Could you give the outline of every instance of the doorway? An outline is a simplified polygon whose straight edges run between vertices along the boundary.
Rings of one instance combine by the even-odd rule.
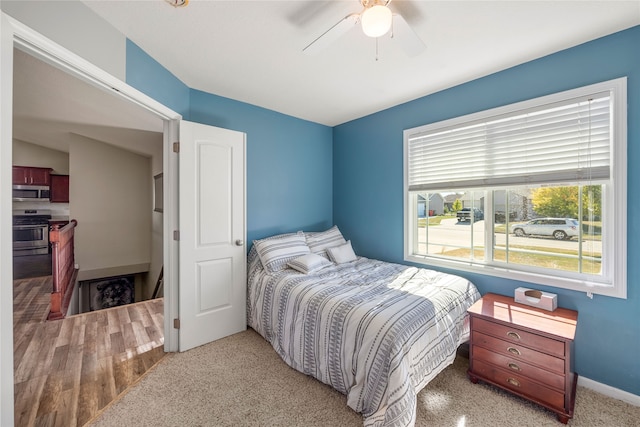
[[[16,25],[3,14],[2,19],[1,63],[0,110],[2,123],[0,152],[1,178],[3,199],[0,207],[1,267],[0,279],[4,283],[12,282],[12,267],[10,263],[12,258],[11,218],[10,175],[12,160],[12,112],[11,97],[13,81],[13,49],[17,48],[69,74],[75,78],[94,87],[97,91],[117,99],[123,105],[140,109],[155,116],[156,120],[162,123],[163,143],[163,154],[162,168],[164,176],[164,189],[163,198],[168,209],[164,209],[162,221],[163,238],[164,292],[165,296],[164,319],[165,351],[177,350],[177,331],[170,327],[169,319],[177,317],[176,276],[177,242],[169,240],[170,230],[176,228],[177,212],[176,194],[177,180],[177,159],[171,159],[171,142],[177,138],[180,115],[176,113],[67,51],[35,32],[20,25]],[[13,425],[13,354],[12,306],[13,294],[11,287],[4,286],[0,292],[1,316],[0,329],[1,393],[0,410],[1,416],[0,425]]]
[[[163,299],[149,301],[162,265],[162,214],[152,209],[153,176],[162,173],[162,120],[150,114],[131,112],[125,102],[99,90],[21,50],[14,49],[13,164],[45,171],[70,178],[70,198],[58,203],[53,200],[13,200],[13,222],[25,219],[17,213],[36,212],[43,216],[45,233],[49,233],[49,220],[77,220],[80,226],[75,228],[75,263],[79,264],[84,278],[74,292],[63,320],[46,321],[52,287],[51,255],[44,244],[44,253],[20,253],[13,260],[15,426],[43,424],[54,418],[58,424],[83,425],[163,357]],[[105,284],[107,274],[114,283],[102,290],[109,293],[109,298],[96,304],[96,283]],[[83,315],[79,313],[122,303],[125,296],[131,306]],[[114,282],[114,276],[129,279],[125,288],[119,280]],[[114,292],[114,287],[128,292]],[[26,219],[38,218],[31,213]]]

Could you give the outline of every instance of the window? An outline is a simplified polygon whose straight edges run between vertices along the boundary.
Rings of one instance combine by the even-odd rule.
[[[626,298],[626,77],[404,131],[405,229],[405,260],[586,292]]]

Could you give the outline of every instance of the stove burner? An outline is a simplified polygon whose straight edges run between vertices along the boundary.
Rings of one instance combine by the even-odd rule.
[[[51,218],[51,212],[47,210],[25,209],[27,210],[13,210],[13,225],[35,225],[48,224],[48,222]]]
[[[51,215],[46,216],[45,215],[41,216],[37,216],[13,217],[13,225],[35,225],[48,224],[49,220],[51,219]]]

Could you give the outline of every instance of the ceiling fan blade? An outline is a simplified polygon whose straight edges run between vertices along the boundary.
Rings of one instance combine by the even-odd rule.
[[[408,56],[416,56],[426,49],[426,46],[423,41],[413,30],[400,14],[393,14],[392,38],[399,44]]]
[[[354,27],[358,22],[360,14],[354,13],[347,16],[317,38],[302,50],[303,52],[309,54],[314,54],[324,49]]]

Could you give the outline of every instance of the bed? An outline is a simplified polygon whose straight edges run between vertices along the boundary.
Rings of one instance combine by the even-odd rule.
[[[320,233],[290,233],[255,241],[248,255],[247,313],[249,326],[265,338],[288,365],[329,385],[347,396],[347,406],[362,414],[365,426],[412,426],[415,422],[417,393],[442,370],[453,362],[459,345],[468,340],[469,332],[467,310],[480,296],[475,286],[465,278],[431,270],[390,263],[358,256],[336,227]]]

